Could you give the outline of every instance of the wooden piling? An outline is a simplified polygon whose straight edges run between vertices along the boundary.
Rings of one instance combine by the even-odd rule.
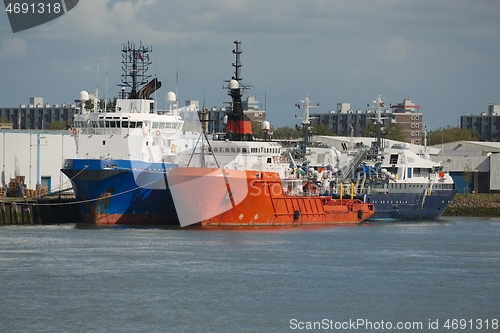
[[[31,214],[32,210],[31,207],[33,206],[31,204],[27,204],[22,207],[23,216],[23,224],[26,225],[33,225],[32,212]]]
[[[22,225],[45,224],[76,223],[80,223],[80,216],[76,205],[71,205],[76,200],[73,198],[32,198],[27,200],[20,198],[9,198],[0,201],[0,225]]]
[[[11,210],[12,212],[12,224],[17,225],[19,225],[19,213],[18,206],[16,202],[12,202]]]
[[[0,202],[0,225],[5,225],[7,224],[6,215],[6,209],[4,201]]]
[[[39,205],[34,204],[33,214],[34,218],[34,223],[38,224],[42,224],[42,219],[41,217]]]

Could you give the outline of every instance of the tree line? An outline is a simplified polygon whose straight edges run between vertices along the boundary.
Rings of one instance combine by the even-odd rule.
[[[477,131],[470,129],[463,129],[450,126],[427,132],[427,145],[433,145],[450,142],[463,141],[480,141],[480,136]],[[302,127],[297,125],[295,127],[285,126],[272,129],[272,138],[283,140],[301,138],[303,135]],[[401,125],[396,123],[392,123],[381,128],[382,138],[405,142],[405,136]],[[312,124],[309,126],[311,135],[328,136],[334,136],[337,134],[326,125],[321,123],[319,124]],[[358,136],[367,137],[376,137],[376,125],[370,122],[361,132]],[[265,132],[261,127],[259,122],[252,122],[254,136],[258,138],[265,138]],[[421,142],[424,143],[424,133],[422,132]]]

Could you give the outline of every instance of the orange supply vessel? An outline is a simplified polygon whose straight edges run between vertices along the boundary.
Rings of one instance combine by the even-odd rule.
[[[180,167],[167,170],[167,179],[179,220],[182,226],[197,224],[204,226],[274,226],[297,225],[322,225],[346,223],[360,223],[371,217],[374,213],[374,206],[357,199],[333,199],[329,196],[309,195],[309,191],[303,192],[303,180],[295,179],[280,179],[279,174],[275,172],[194,167]]]

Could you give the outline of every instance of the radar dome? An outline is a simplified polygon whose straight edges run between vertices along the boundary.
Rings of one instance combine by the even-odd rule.
[[[230,80],[229,84],[229,88],[232,89],[237,89],[239,88],[239,84],[237,80],[231,79],[233,80]]]
[[[262,121],[261,125],[261,129],[265,130],[269,130],[270,128],[270,123],[267,121]]]
[[[81,91],[79,95],[79,99],[81,102],[85,102],[89,100],[89,93],[86,91]]]
[[[168,92],[166,96],[166,101],[171,104],[175,102],[176,100],[176,94],[173,92]]]

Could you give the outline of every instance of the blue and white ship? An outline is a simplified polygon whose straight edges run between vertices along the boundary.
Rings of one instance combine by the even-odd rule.
[[[122,89],[114,107],[100,110],[98,106],[98,99],[94,98],[94,107],[90,110],[85,108],[85,102],[93,97],[83,90],[80,94],[81,110],[75,117],[72,132],[77,146],[77,158],[65,160],[62,171],[71,181],[81,215],[82,222],[97,224],[179,224],[165,176],[166,169],[177,167],[175,156],[184,149],[188,149],[187,141],[182,138],[183,121],[179,115],[179,109],[172,109],[172,105],[175,101],[175,94],[170,91],[167,95],[167,101],[170,105],[170,110],[158,111],[151,95],[161,87],[161,82],[155,78],[151,80],[147,72],[150,65],[149,54],[152,48],[128,43],[122,48]]]
[[[435,162],[429,159],[426,146],[423,156],[417,154],[409,149],[409,144],[405,143],[384,147],[380,137],[380,107],[383,103],[379,96],[376,102],[377,112],[377,140],[372,143],[372,147],[365,147],[361,145],[350,151],[349,164],[342,168],[342,175],[336,182],[333,187],[335,195],[351,195],[361,199],[367,203],[373,203],[375,208],[375,215],[369,220],[429,220],[438,219],[450,203],[457,191],[453,180],[445,168],[443,162]]]

